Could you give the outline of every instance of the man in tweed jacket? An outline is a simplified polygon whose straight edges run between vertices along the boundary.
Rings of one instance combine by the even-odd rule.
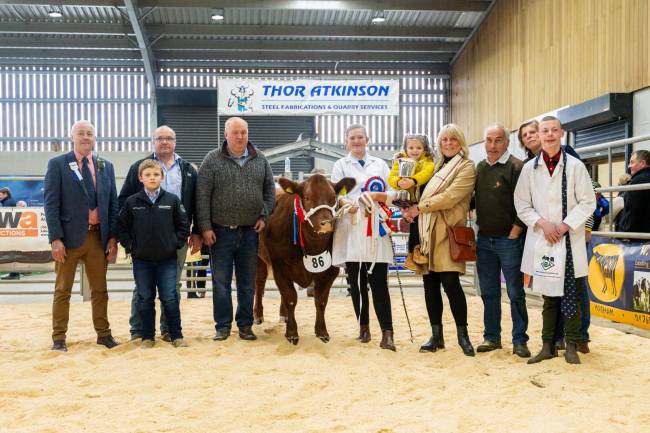
[[[266,220],[273,209],[275,198],[275,188],[270,165],[262,153],[248,141],[248,123],[237,116],[226,120],[224,131],[225,140],[221,147],[213,150],[206,155],[198,173],[196,200],[196,219],[205,244],[210,247],[211,265],[213,284],[213,314],[216,332],[214,340],[224,340],[229,337],[233,319],[231,289],[233,266],[236,274],[238,303],[235,318],[241,339],[255,341],[256,337],[252,331],[253,317],[253,304],[258,245],[258,234],[264,229]]]

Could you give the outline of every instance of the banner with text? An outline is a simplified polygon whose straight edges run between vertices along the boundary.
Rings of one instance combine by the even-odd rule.
[[[51,260],[50,247],[48,239],[48,229],[45,219],[44,207],[27,207],[21,208],[17,207],[7,208],[2,207],[0,211],[0,263],[20,262],[27,263],[43,263]]]
[[[313,115],[336,114],[363,115],[399,115],[399,80],[285,80],[271,78],[269,79],[219,79],[218,84],[218,109],[220,115],[235,116],[270,115]]]
[[[650,242],[620,240],[597,236],[593,236],[591,243],[592,249],[590,253],[588,281],[589,293],[591,304],[591,312],[598,316],[622,323],[630,324],[639,328],[650,329]]]

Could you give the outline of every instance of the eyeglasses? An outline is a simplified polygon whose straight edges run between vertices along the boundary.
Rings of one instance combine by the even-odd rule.
[[[155,141],[175,141],[176,139],[176,137],[166,136],[162,137],[155,137]]]

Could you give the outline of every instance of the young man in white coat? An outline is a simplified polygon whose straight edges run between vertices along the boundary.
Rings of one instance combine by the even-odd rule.
[[[558,314],[563,314],[565,322],[565,339],[567,344],[565,359],[568,363],[579,364],[580,360],[577,351],[577,343],[581,340],[580,325],[581,310],[580,305],[581,291],[585,290],[582,278],[589,272],[585,244],[585,221],[593,212],[596,205],[595,196],[590,177],[583,163],[560,148],[564,131],[560,121],[556,117],[546,116],[540,123],[539,134],[542,141],[542,152],[524,166],[516,186],[514,200],[518,216],[528,227],[521,269],[526,274],[533,275],[535,266],[535,251],[538,240],[543,237],[549,244],[565,243],[566,249],[565,267],[562,296],[548,296],[544,293],[542,341],[543,347],[539,354],[528,360],[529,365],[558,356],[553,341]]]

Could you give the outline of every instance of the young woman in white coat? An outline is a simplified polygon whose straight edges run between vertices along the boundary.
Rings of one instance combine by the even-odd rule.
[[[362,194],[362,189],[369,178],[377,176],[386,183],[389,175],[389,168],[383,160],[368,154],[367,147],[369,140],[365,127],[361,125],[351,125],[346,129],[345,136],[346,146],[349,154],[335,162],[331,176],[332,182],[337,182],[345,177],[352,177],[356,179],[356,187],[338,200],[340,206],[350,205],[349,211],[339,221],[334,235],[332,259],[333,265],[346,267],[350,286],[350,292],[356,316],[360,325],[360,333],[358,339],[363,343],[370,342],[368,282],[372,290],[373,304],[382,332],[381,348],[395,351],[393,332],[391,305],[387,281],[388,264],[394,262],[390,237],[367,236],[367,223],[364,206],[359,204],[359,198]],[[387,198],[386,194],[373,193],[369,196]]]
[[[564,132],[560,120],[552,116],[547,116],[540,121],[539,133],[542,143],[542,152],[533,159],[526,163],[520,175],[515,191],[514,202],[518,216],[528,226],[521,268],[522,272],[533,275],[535,266],[535,250],[541,238],[550,244],[565,243],[566,255],[563,286],[553,293],[544,294],[542,339],[543,347],[539,354],[528,360],[530,364],[557,356],[557,350],[553,343],[557,319],[560,314],[564,315],[566,348],[565,360],[570,363],[578,364],[577,344],[581,341],[581,299],[583,288],[583,277],[589,272],[585,244],[585,222],[594,212],[596,205],[595,195],[587,169],[581,161],[561,149],[561,142]],[[556,292],[564,294],[557,297]]]

